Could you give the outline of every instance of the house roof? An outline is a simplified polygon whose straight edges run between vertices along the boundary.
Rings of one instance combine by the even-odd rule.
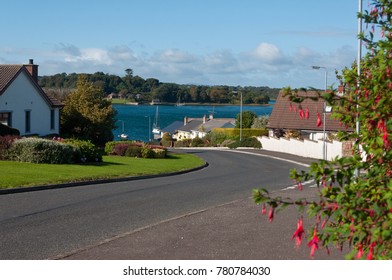
[[[183,126],[183,121],[176,121],[174,122],[168,126],[162,129],[162,132],[167,132],[171,134],[174,134],[178,129],[179,128]]]
[[[202,123],[204,122],[200,119],[189,119],[185,126],[184,124],[176,130],[181,131],[185,131],[189,132],[194,131],[199,129],[200,125],[204,124]]]
[[[320,99],[316,101],[310,99],[306,99],[301,103],[295,103],[290,101],[288,96],[284,97],[284,92],[281,91],[274,106],[266,128],[274,129],[274,128],[298,130],[323,131],[324,125],[317,126],[317,121],[318,117],[317,114],[320,114],[321,119],[323,122],[323,116],[324,100]],[[325,131],[334,131],[351,130],[341,126],[341,123],[331,117],[331,113],[326,113]],[[298,95],[303,97],[307,96],[310,97],[314,97],[318,94],[313,91],[308,91],[306,92],[299,92]],[[305,117],[301,118],[300,113],[301,108],[305,113]],[[306,111],[309,111],[308,118],[306,118]]]
[[[176,130],[183,131],[189,131],[187,132],[196,131],[200,131],[209,132],[213,130],[215,128],[221,128],[234,127],[234,125],[235,119],[225,118],[221,118],[223,119],[207,119],[204,124],[202,119],[189,119],[186,125],[183,125]]]
[[[30,79],[35,88],[36,88],[43,98],[47,101],[50,106],[55,107],[62,107],[63,105],[60,101],[44,92],[40,86],[38,84],[32,77],[30,73],[26,68],[24,65],[0,65],[0,96],[4,93],[9,86],[16,78],[20,73],[25,72]]]

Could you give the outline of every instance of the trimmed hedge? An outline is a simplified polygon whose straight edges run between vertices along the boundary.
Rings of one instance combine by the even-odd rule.
[[[266,129],[258,128],[260,129],[252,128],[243,128],[242,131],[242,137],[247,138],[251,137],[266,136],[268,135],[268,130]],[[238,128],[215,128],[214,130],[213,128],[213,133],[220,133],[224,134],[228,137],[231,137],[240,136],[240,129]]]
[[[252,138],[245,138],[240,141],[241,140],[238,140],[228,145],[229,148],[234,149],[240,147],[250,147],[260,149],[262,148],[262,145],[258,139],[254,137],[250,137]]]
[[[22,162],[39,163],[61,164],[68,163],[73,163],[74,156],[77,151],[74,147],[60,142],[45,139],[35,138],[23,138],[15,140],[10,149],[9,150],[9,159]]]
[[[75,148],[76,149],[75,154],[75,162],[102,162],[102,155],[98,148],[90,141],[81,140],[75,139],[64,139],[66,140],[62,140],[62,142]]]

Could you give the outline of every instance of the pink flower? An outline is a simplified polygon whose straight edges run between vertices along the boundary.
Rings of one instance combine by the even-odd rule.
[[[305,115],[306,119],[309,119],[309,110],[307,107],[306,110]]]
[[[366,258],[368,260],[373,260],[373,254],[374,248],[376,244],[374,241],[370,246],[369,252]]]
[[[320,127],[322,124],[320,113],[317,113],[317,124],[316,122],[317,127]]]
[[[299,112],[300,116],[301,119],[305,118],[305,114],[302,108],[301,108]]]
[[[298,188],[301,192],[303,190],[303,186],[301,182],[298,182],[297,186],[298,184]]]
[[[363,255],[364,251],[363,253],[363,247],[361,243],[358,247],[358,251],[356,255],[356,259],[361,259]]]
[[[292,238],[293,240],[295,237],[296,244],[297,249],[301,244],[303,236],[305,233],[303,227],[303,222],[302,218],[299,218],[297,224],[297,228],[295,232],[293,234]]]
[[[268,218],[271,223],[273,221],[274,213],[274,209],[275,208],[271,207],[268,214]]]
[[[316,250],[318,249],[318,244],[319,240],[317,235],[317,231],[315,227],[312,239],[308,244],[308,247],[311,247],[311,249],[310,255],[313,259]]]
[[[293,107],[291,103],[290,106],[290,111],[293,111]]]
[[[263,204],[261,212],[262,215],[265,215],[267,211],[266,208],[265,204]]]

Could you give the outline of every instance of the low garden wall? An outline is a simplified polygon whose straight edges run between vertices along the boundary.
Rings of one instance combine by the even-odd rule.
[[[284,138],[278,138],[262,136],[256,138],[262,143],[262,148],[266,150],[286,153],[296,155],[303,157],[319,159],[323,159],[323,141],[301,140],[296,139],[292,138],[288,139]],[[337,156],[343,156],[343,143],[338,141],[325,141],[326,148],[327,160],[331,160]]]

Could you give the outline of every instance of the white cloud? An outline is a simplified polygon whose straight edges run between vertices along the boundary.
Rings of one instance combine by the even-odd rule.
[[[281,60],[283,57],[283,55],[281,51],[276,45],[268,43],[262,42],[256,49],[253,53],[254,56],[259,59],[266,62],[272,62]]]
[[[311,69],[311,65],[316,65],[328,67],[332,78],[334,69],[340,69],[345,66],[350,66],[356,57],[356,51],[350,46],[339,46],[329,53],[322,53],[305,46],[301,46],[291,52],[283,52],[277,45],[267,42],[262,42],[251,49],[238,54],[228,49],[214,51],[202,54],[191,53],[180,49],[164,49],[152,53],[144,52],[136,52],[128,46],[124,45],[107,48],[81,48],[74,45],[61,43],[46,51],[39,49],[14,49],[7,47],[1,47],[2,55],[0,63],[27,63],[29,58],[33,58],[35,62],[40,65],[40,75],[48,75],[65,72],[70,73],[93,73],[97,71],[119,75],[124,75],[124,69],[133,68],[134,74],[146,78],[153,77],[165,82],[209,84],[246,85],[260,85],[274,87],[280,87],[290,85],[294,87],[307,86],[322,86],[323,80],[319,73]]]

